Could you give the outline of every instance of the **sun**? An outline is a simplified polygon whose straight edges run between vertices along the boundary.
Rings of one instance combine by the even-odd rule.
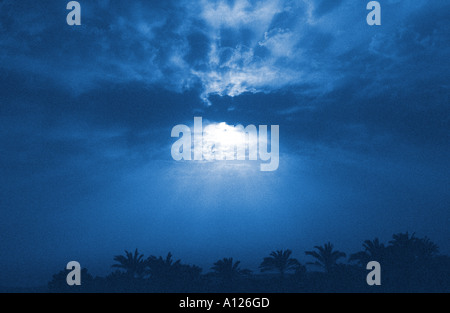
[[[203,129],[203,156],[205,160],[224,159],[233,160],[237,160],[236,147],[251,145],[252,143],[247,142],[245,132],[241,129],[237,127],[231,126],[224,122],[220,123],[216,123],[210,124]]]

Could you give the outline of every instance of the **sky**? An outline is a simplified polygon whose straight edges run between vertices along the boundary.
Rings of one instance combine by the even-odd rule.
[[[81,26],[66,25],[66,1],[24,1],[0,0],[0,194],[0,286],[42,286],[70,261],[78,261],[95,276],[110,273],[114,255],[139,248],[145,256],[172,253],[186,263],[200,265],[206,273],[216,260],[229,256],[242,261],[242,266],[256,271],[261,260],[273,250],[290,248],[302,263],[308,261],[303,252],[329,241],[347,254],[359,251],[363,240],[378,238],[386,243],[394,233],[407,232],[430,237],[446,254],[450,254],[450,184],[449,106],[450,4],[443,1],[381,0],[382,26],[368,26],[365,0],[171,1],[81,1]],[[205,124],[240,125],[279,125],[280,159],[277,171],[261,172],[257,161],[178,162],[171,158],[172,128],[181,123],[192,127],[195,117],[202,117]]]

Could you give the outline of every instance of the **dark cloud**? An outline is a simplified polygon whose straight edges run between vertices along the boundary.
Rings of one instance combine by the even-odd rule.
[[[330,12],[340,6],[344,1],[342,0],[330,1],[324,0],[320,0],[314,2],[315,7],[314,12],[318,17],[320,17]]]

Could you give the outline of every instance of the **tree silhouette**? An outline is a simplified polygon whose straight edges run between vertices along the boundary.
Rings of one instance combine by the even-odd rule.
[[[190,286],[194,282],[198,281],[202,270],[200,267],[181,264],[181,260],[172,260],[172,253],[168,253],[167,258],[151,256],[146,261],[148,268],[147,272],[150,276],[150,279],[160,287],[163,291],[178,290],[182,289],[186,286]]]
[[[346,254],[342,252],[337,250],[333,251],[333,246],[331,243],[327,243],[322,246],[317,246],[313,247],[318,251],[306,251],[305,254],[313,257],[317,260],[314,262],[308,262],[308,264],[316,265],[324,269],[327,274],[332,273],[337,264],[337,261],[341,258],[346,257]]]
[[[370,261],[374,261],[383,262],[386,256],[387,252],[386,248],[384,244],[380,242],[378,238],[373,239],[375,240],[365,240],[363,244],[364,250],[354,254],[350,255],[349,261],[356,261],[362,266],[366,266]]]
[[[438,245],[431,241],[428,237],[423,237],[425,238],[420,238],[416,240],[416,244],[417,246],[416,250],[418,255],[418,258],[421,259],[426,260],[435,257],[439,254],[439,249]]]
[[[125,255],[118,255],[113,258],[118,263],[112,265],[113,268],[117,268],[125,270],[128,275],[133,278],[142,278],[145,272],[146,263],[144,260],[144,255],[139,253],[137,248],[134,253],[134,254],[125,250]]]
[[[390,279],[389,283],[399,290],[406,291],[423,291],[423,286],[428,284],[432,281],[437,281],[439,274],[435,270],[436,265],[438,269],[440,265],[436,263],[437,257],[439,250],[438,246],[432,242],[428,237],[420,238],[416,237],[414,232],[411,236],[407,231],[406,233],[393,234],[390,244],[387,248],[388,254],[385,270],[387,279]]]
[[[290,257],[293,251],[289,250],[282,251],[284,250],[279,250],[271,252],[269,257],[264,258],[264,259],[260,266],[261,272],[273,271],[275,270],[280,273],[280,278],[283,279],[286,271],[293,270],[297,270],[301,265],[297,259]]]
[[[439,251],[438,246],[434,243],[427,237],[423,238],[419,238],[415,237],[415,232],[410,236],[408,232],[404,233],[393,234],[393,238],[390,242],[391,253],[401,262],[407,262],[424,261],[433,257],[437,255]]]
[[[407,232],[405,233],[400,233],[393,235],[393,240],[390,241],[390,246],[388,246],[388,263],[392,268],[393,276],[408,276],[413,281],[414,279],[410,273],[416,272],[416,274],[420,276],[422,271],[429,268],[432,261],[438,254],[439,250],[438,246],[427,237],[421,238],[416,237],[414,233],[411,235]]]
[[[166,258],[164,260],[161,256],[158,258],[154,256],[150,256],[147,260],[148,272],[152,277],[159,276],[167,276],[176,269],[176,268],[180,266],[181,260],[174,261],[172,258],[172,254],[169,252]]]
[[[176,273],[181,264],[181,260],[174,261],[172,258],[172,254],[169,252],[166,258],[160,257],[151,256],[146,260],[147,268],[146,274],[147,272],[150,276],[150,278],[158,282],[166,281],[170,281],[178,274]]]
[[[180,260],[175,260],[170,252],[166,257],[151,256],[147,259],[135,249],[134,253],[126,251],[124,255],[115,256],[112,267],[116,270],[105,277],[92,277],[85,268],[81,270],[82,286],[68,286],[66,280],[68,270],[59,271],[48,284],[48,292],[163,292],[186,293],[219,292],[305,292],[368,292],[365,279],[367,272],[365,267],[369,261],[377,261],[381,263],[383,271],[383,286],[377,289],[386,292],[450,292],[450,257],[439,254],[439,247],[427,237],[419,238],[408,233],[399,233],[394,235],[388,245],[384,245],[378,238],[364,241],[362,251],[351,255],[349,260],[358,262],[363,267],[353,264],[337,263],[340,259],[345,257],[345,253],[335,250],[330,242],[320,246],[315,246],[313,251],[306,251],[305,254],[314,258],[314,262],[306,263],[320,266],[327,273],[317,272],[307,273],[306,268],[293,258],[291,250],[272,251],[269,256],[264,258],[259,267],[261,272],[278,271],[281,279],[268,275],[250,275],[251,271],[240,267],[241,263],[230,258],[219,259],[212,267],[211,272],[203,275],[200,267],[182,264]],[[295,271],[288,277],[283,277],[288,271]]]
[[[212,266],[213,273],[224,285],[228,287],[239,278],[246,276],[251,274],[251,271],[247,269],[240,269],[240,261],[233,262],[233,258],[224,258],[216,262],[215,262],[213,268]]]
[[[62,293],[69,292],[84,292],[89,289],[89,287],[92,283],[94,279],[91,274],[89,274],[87,268],[81,268],[81,279],[82,285],[74,287],[75,286],[68,286],[66,279],[70,271],[65,269],[53,275],[53,279],[48,283],[48,288],[50,292],[57,292],[55,293],[64,292]]]
[[[416,241],[415,232],[411,235],[407,232],[405,233],[399,233],[392,236],[393,240],[389,241],[390,246],[388,247],[389,251],[389,260],[391,264],[400,267],[404,268],[404,266],[411,267],[416,266],[413,264],[415,260]],[[410,270],[405,268],[405,271]]]
[[[412,246],[413,247],[416,240],[415,233],[414,233],[410,236],[408,232],[404,233],[400,233],[392,235],[393,238],[394,239],[388,242],[394,247],[398,249],[407,249],[411,250]]]

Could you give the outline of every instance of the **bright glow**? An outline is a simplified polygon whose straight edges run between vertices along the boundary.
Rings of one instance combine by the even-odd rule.
[[[245,147],[247,149],[250,147],[257,148],[258,143],[256,138],[252,139],[244,133],[244,128],[240,126],[234,127],[223,122],[219,123],[211,124],[205,127],[203,131],[203,156],[205,160],[223,159],[232,160],[237,160],[237,152],[236,147],[241,146]]]

